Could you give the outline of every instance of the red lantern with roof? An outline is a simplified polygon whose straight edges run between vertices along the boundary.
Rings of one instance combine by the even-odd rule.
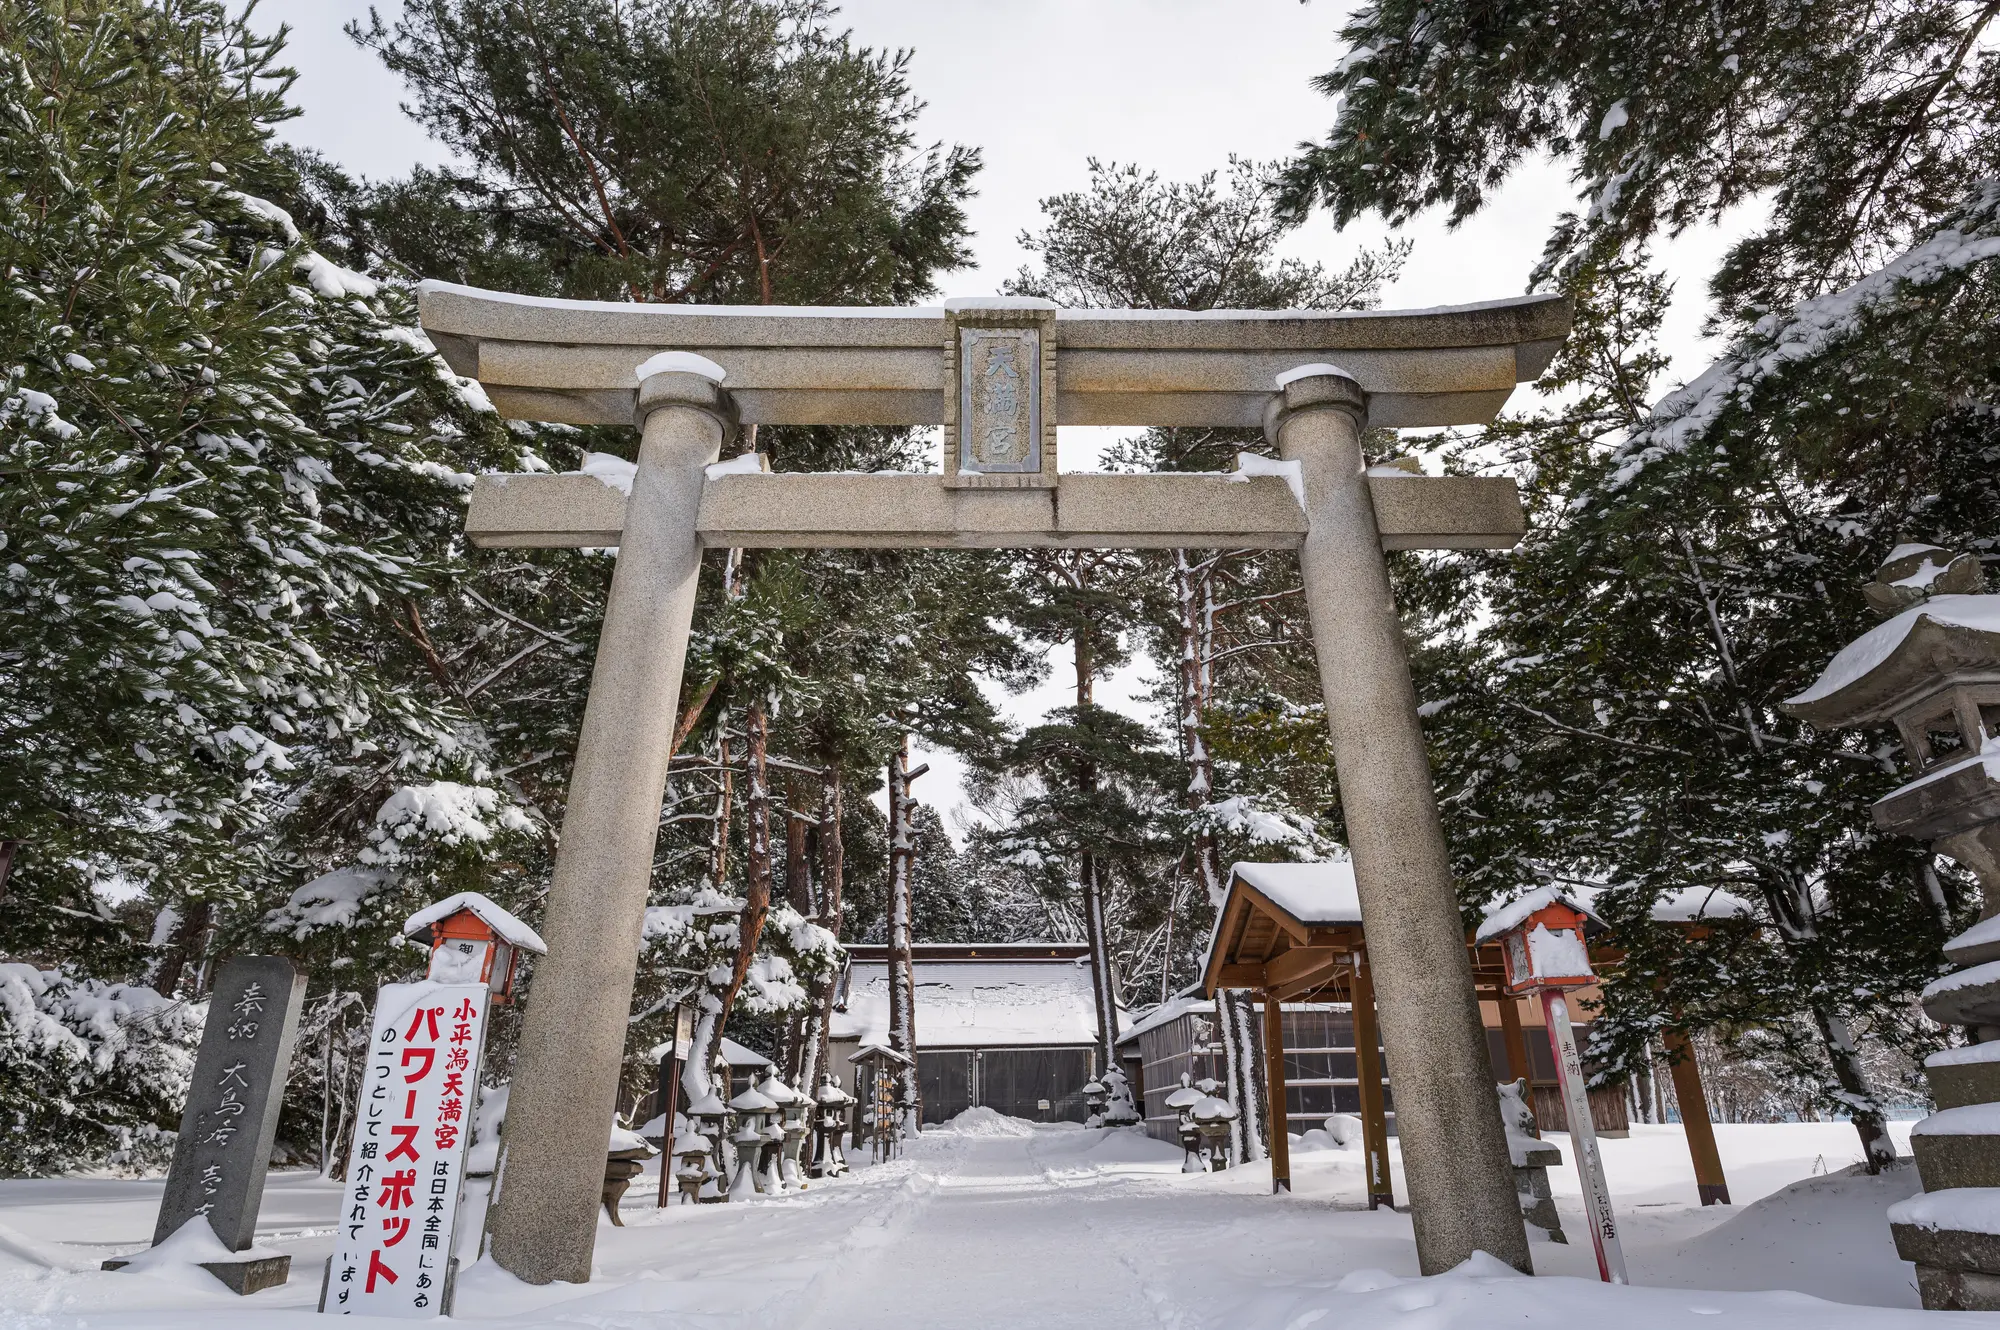
[[[520,953],[546,954],[547,946],[532,928],[479,893],[467,891],[443,900],[410,917],[405,926],[404,935],[431,948],[428,978],[447,983],[484,983],[498,1004],[512,1002]]]

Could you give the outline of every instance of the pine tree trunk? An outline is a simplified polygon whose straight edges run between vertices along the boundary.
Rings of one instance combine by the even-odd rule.
[[[887,935],[889,994],[889,1046],[911,1060],[898,1070],[898,1099],[906,1118],[906,1131],[919,1130],[921,1113],[920,1084],[915,1062],[917,1054],[914,1027],[914,988],[912,952],[911,892],[915,850],[907,734],[888,763],[888,795],[891,842]]]
[[[829,751],[826,756],[827,779],[822,788],[821,814],[819,824],[819,846],[821,857],[820,924],[838,937],[841,930],[843,901],[844,845],[841,830],[843,807],[841,774],[833,754]],[[829,1042],[832,1011],[839,985],[839,975],[825,979],[815,997],[816,1042],[810,1056],[815,1078],[829,1069]],[[801,1086],[802,1091],[813,1093],[815,1086]]]
[[[211,901],[201,900],[191,904],[171,935],[167,950],[155,973],[153,987],[163,996],[173,998],[189,965],[194,966],[198,975],[215,909]]]
[[[1236,1163],[1257,1162],[1268,1157],[1268,1115],[1265,1090],[1255,1039],[1256,1015],[1250,993],[1244,990],[1218,990],[1215,1001],[1219,1027],[1225,1051],[1228,1101],[1237,1109],[1238,1116],[1231,1124],[1231,1150]]]
[[[1864,1151],[1864,1165],[1871,1175],[1896,1162],[1897,1150],[1888,1132],[1879,1101],[1861,1066],[1851,1033],[1844,1019],[1827,1011],[1816,1009],[1813,1014],[1822,1035],[1840,1092],[1839,1097],[1847,1107]]]
[[[796,782],[788,779],[785,811],[786,841],[786,895],[791,906],[807,919],[814,919],[818,912],[807,852],[807,821],[796,812]],[[802,1079],[809,1073],[808,1039],[817,1040],[809,1033],[817,1012],[809,993],[807,1005],[788,1016],[784,1056],[785,1080],[795,1089],[806,1089]]]
[[[767,723],[761,701],[751,703],[746,710],[746,753],[750,788],[745,803],[746,823],[745,904],[739,919],[736,954],[727,986],[718,996],[716,1010],[703,1010],[697,1029],[709,1037],[695,1041],[706,1057],[690,1057],[690,1067],[700,1062],[704,1082],[708,1077],[708,1066],[723,1036],[726,1024],[753,962],[770,906],[773,881],[767,762]]]
[[[1097,1075],[1101,1076],[1116,1067],[1115,1041],[1118,1035],[1115,964],[1109,951],[1102,890],[1095,855],[1081,855],[1080,870],[1084,915],[1097,1020]]]

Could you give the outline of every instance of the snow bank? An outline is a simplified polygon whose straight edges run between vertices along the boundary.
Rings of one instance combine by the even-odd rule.
[[[1237,483],[1247,482],[1252,476],[1275,475],[1283,478],[1302,510],[1307,505],[1303,482],[1302,465],[1298,460],[1281,460],[1247,452],[1239,452],[1237,456],[1237,470],[1224,476],[1226,480]],[[1288,380],[1280,376],[1280,388]]]
[[[230,1263],[281,1256],[283,1252],[257,1244],[241,1252],[233,1252],[221,1241],[205,1217],[194,1216],[158,1245],[131,1255],[117,1274],[147,1274],[177,1282],[212,1288],[226,1286],[202,1266],[209,1263]]]
[[[430,926],[463,911],[470,911],[504,940],[518,948],[540,954],[548,952],[546,944],[537,932],[517,917],[478,892],[461,892],[431,905],[410,916],[404,924],[403,935],[409,937],[429,930]]]
[[[1035,1125],[1025,1120],[1005,1115],[987,1106],[976,1106],[967,1109],[945,1123],[926,1130],[950,1132],[960,1136],[988,1138],[1001,1137],[1025,1137],[1033,1134]]]
[[[636,381],[641,383],[653,375],[663,373],[692,373],[720,384],[726,377],[726,370],[714,361],[695,353],[682,351],[666,351],[657,354],[640,364],[635,371]]]

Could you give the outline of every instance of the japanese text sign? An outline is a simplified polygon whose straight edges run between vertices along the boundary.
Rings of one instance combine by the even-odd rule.
[[[337,1239],[321,1308],[325,1312],[409,1318],[431,1317],[443,1312],[476,1094],[489,996],[485,985],[427,982],[387,985],[380,989],[349,1159]]]
[[[197,1214],[207,1218],[222,1244],[238,1252],[252,1245],[306,980],[285,958],[241,956],[222,966],[209,998],[209,1007],[153,1240],[157,1245]]]

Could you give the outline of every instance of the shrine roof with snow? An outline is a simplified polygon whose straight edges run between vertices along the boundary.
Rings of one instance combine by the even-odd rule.
[[[919,944],[913,948],[916,1040],[923,1049],[1091,1046],[1095,1041],[1096,1019],[1087,948],[1080,944]],[[853,947],[830,1026],[830,1038],[835,1042],[886,1043],[889,1023],[887,958],[885,947]]]

